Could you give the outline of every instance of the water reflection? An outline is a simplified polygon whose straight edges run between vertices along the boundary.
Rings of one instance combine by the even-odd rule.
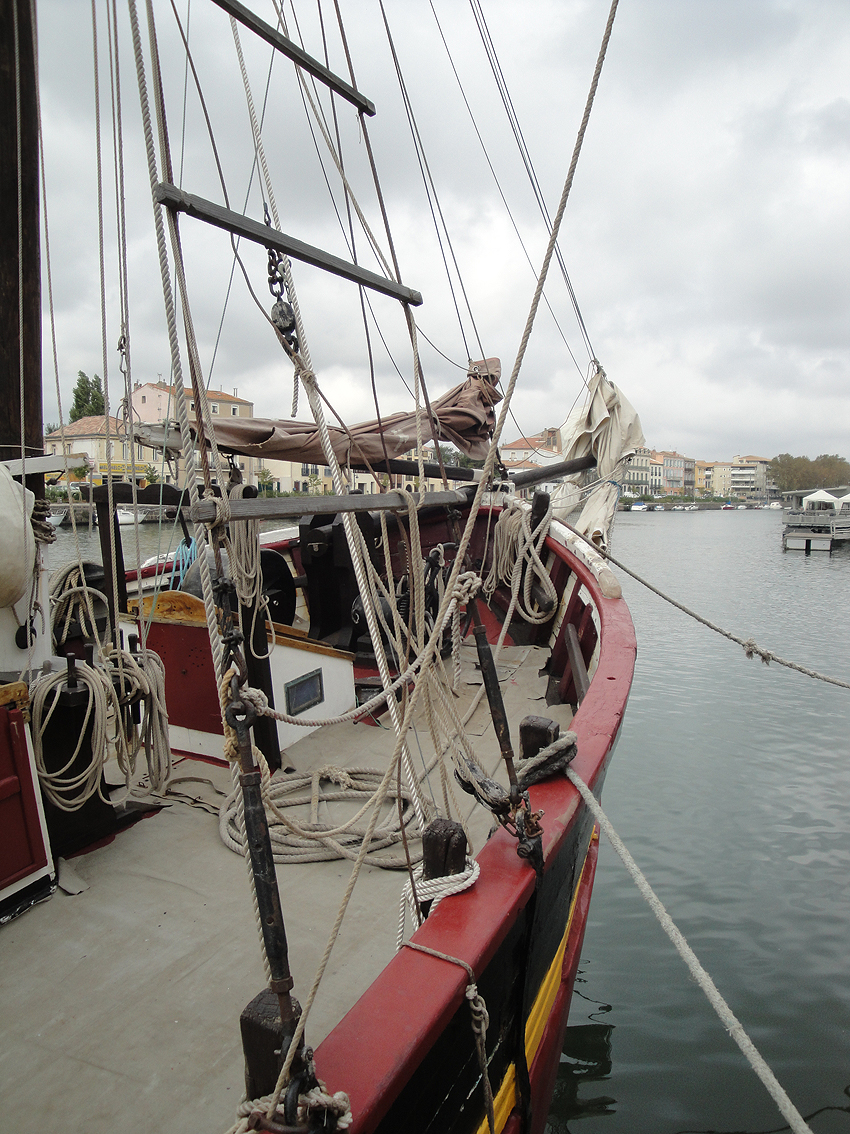
[[[788,1124],[755,1131],[740,1129],[731,1130],[699,1129],[684,1129],[675,1131],[674,1134],[780,1134],[791,1129]],[[832,1106],[828,1105],[819,1108],[808,1114],[803,1115],[804,1121],[811,1126],[814,1119],[824,1114],[830,1113],[834,1114],[841,1113],[850,1116],[850,1105],[842,1106]],[[850,1084],[843,1089],[843,1093],[850,1101]],[[841,1128],[845,1128],[843,1122]]]
[[[566,1029],[556,1084],[546,1130],[548,1134],[570,1134],[568,1123],[579,1119],[613,1114],[616,1100],[608,1095],[579,1098],[579,1090],[586,1084],[609,1080],[612,1068],[612,1053],[611,1046],[613,1026],[601,1022],[571,1026]],[[603,1005],[601,1010],[610,1009],[610,1005]]]

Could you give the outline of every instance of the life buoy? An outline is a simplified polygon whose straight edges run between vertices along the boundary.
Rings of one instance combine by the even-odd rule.
[[[35,555],[35,541],[30,520],[35,498],[33,493],[14,480],[6,467],[0,465],[0,553],[0,607],[8,607],[19,601],[27,592],[31,579]]]

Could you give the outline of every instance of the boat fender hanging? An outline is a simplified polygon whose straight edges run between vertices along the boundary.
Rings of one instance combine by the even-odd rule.
[[[4,534],[0,544],[0,607],[8,607],[19,601],[25,595],[30,584],[35,556],[35,541],[30,520],[35,500],[34,494],[15,480],[4,466],[0,466],[0,528]]]

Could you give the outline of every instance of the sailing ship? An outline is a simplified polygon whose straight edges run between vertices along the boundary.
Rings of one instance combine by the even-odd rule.
[[[157,445],[183,463],[177,485],[110,482],[94,490],[104,561],[93,571],[81,565],[47,587],[33,498],[2,469],[6,520],[16,519],[14,561],[4,563],[1,671],[28,676],[1,689],[4,752],[17,787],[2,802],[20,832],[0,897],[7,917],[43,899],[55,884],[54,859],[115,831],[103,770],[113,743],[132,799],[151,807],[203,760],[233,772],[233,788],[221,811],[221,838],[246,858],[268,983],[240,1017],[248,1094],[236,1129],[389,1131],[542,1131],[551,1096],[588,913],[598,847],[594,824],[566,770],[599,794],[624,716],[637,651],[629,612],[603,555],[623,464],[642,439],[634,410],[594,359],[586,399],[564,424],[563,463],[509,478],[499,466],[498,443],[523,360],[503,385],[498,358],[473,359],[461,384],[431,402],[416,355],[413,310],[421,298],[386,257],[377,273],[288,237],[270,215],[265,223],[177,187],[169,167],[154,29],[149,21],[151,57],[144,59],[135,4],[129,4],[143,117],[160,124],[160,164],[148,129],[148,157],[170,331],[176,416],[157,433],[134,426],[138,444]],[[268,316],[290,371],[307,395],[314,421],[214,421],[191,325],[180,238],[182,216],[216,226],[264,251],[273,300]],[[353,427],[329,424],[292,280],[302,261],[399,304],[412,340],[415,407]],[[149,504],[169,507],[202,549],[191,568],[171,557],[127,573],[118,512]],[[357,87],[233,0],[215,0],[234,20],[293,63],[309,102],[314,80],[355,111],[364,137],[373,106]],[[323,462],[332,471],[332,495],[260,499],[240,477],[238,456]],[[337,937],[356,881],[363,896],[368,942],[337,961]],[[446,468],[439,446],[447,441],[484,464],[481,470]],[[17,54],[26,59],[30,4],[13,3]],[[56,470],[22,441],[21,479]],[[312,1011],[331,955],[338,972],[329,1005]],[[52,902],[20,920],[49,938]],[[177,277],[187,346],[177,343],[172,275]],[[352,469],[368,471],[378,492],[349,491]],[[258,520],[290,526],[260,548]],[[23,80],[13,89],[16,130],[23,137]],[[345,888],[328,884],[346,859],[354,863]],[[552,498],[529,490],[560,477],[567,480]],[[145,790],[133,782],[134,760],[147,756]],[[53,603],[53,629],[39,631],[36,615]],[[101,721],[92,721],[96,688],[106,701]],[[304,955],[319,966],[310,994]],[[318,911],[329,891],[338,916]],[[428,467],[423,450],[430,440],[437,467]],[[145,571],[158,591],[144,595]]]

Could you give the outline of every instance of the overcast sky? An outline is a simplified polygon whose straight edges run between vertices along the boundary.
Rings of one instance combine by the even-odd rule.
[[[649,444],[711,461],[736,455],[850,453],[850,7],[845,0],[622,0],[562,231],[561,246],[595,355],[638,409]],[[358,84],[378,107],[369,127],[404,280],[425,297],[416,322],[449,362],[422,340],[424,374],[434,397],[461,380],[467,357],[498,355],[509,374],[534,288],[534,274],[515,234],[517,228],[537,270],[547,240],[469,6],[456,0],[433,1],[472,114],[466,109],[430,4],[422,0],[385,0],[391,31],[466,293],[449,290],[376,1],[341,0]],[[102,374],[90,4],[71,0],[39,0],[40,54],[52,269],[62,395],[66,415],[77,370]],[[484,12],[548,207],[555,212],[608,12],[608,0],[483,0]],[[257,416],[289,417],[292,370],[237,272],[213,361],[232,260],[228,238],[185,217],[181,223],[197,334],[210,385],[253,400]],[[169,367],[133,62],[123,10],[120,15],[133,379],[169,378]],[[349,258],[306,124],[291,64],[274,62],[264,133],[283,230]],[[375,416],[357,288],[296,264],[295,275],[314,365],[330,401],[348,422]],[[189,34],[234,209],[262,219],[262,198],[251,176],[253,144],[229,21],[215,5],[192,0]],[[553,266],[546,292],[555,315],[541,307],[504,441],[562,422],[580,391],[588,359],[560,274]],[[156,2],[175,177],[187,191],[223,201],[192,84],[183,115],[183,70],[170,3]],[[116,349],[119,331],[109,80],[105,51],[100,68],[106,211],[107,361],[111,404],[122,396]],[[387,348],[372,325],[372,348],[382,412],[411,404],[394,366],[410,379],[412,360],[399,305],[378,297],[371,301]],[[354,113],[338,103],[346,169],[371,225],[386,245]],[[271,51],[242,34],[255,100],[262,103]],[[264,250],[243,245],[244,265],[263,304],[269,306]],[[58,421],[47,318],[45,322],[45,421]],[[308,52],[323,55],[312,3],[298,18]],[[327,7],[331,67],[346,74],[331,5]],[[358,256],[371,269],[375,264],[361,232],[356,235]],[[272,3],[252,0],[253,10],[274,23]],[[105,7],[99,6],[99,33],[105,46]]]

